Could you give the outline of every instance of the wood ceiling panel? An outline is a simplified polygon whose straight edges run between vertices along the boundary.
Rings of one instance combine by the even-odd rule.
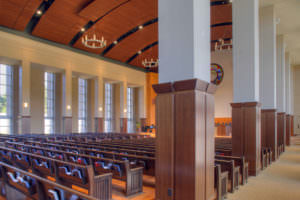
[[[228,26],[223,26],[211,28],[211,38],[212,42],[213,40],[217,40],[221,38],[225,39],[226,38],[232,38],[232,25],[226,25]]]
[[[29,0],[27,4],[25,6],[20,15],[20,16],[16,22],[15,26],[14,28],[21,31],[24,31],[27,25],[36,11],[39,7],[42,2],[42,0]]]
[[[64,44],[68,44],[73,38],[88,21],[88,19],[80,17],[77,13],[83,8],[90,3],[90,0],[78,0],[74,1],[70,0],[59,0],[54,2],[47,12],[43,15],[40,21],[32,33],[33,35],[53,41]]]
[[[0,25],[19,30],[24,30],[26,26],[30,20],[35,11],[42,1],[40,0],[1,0],[0,3]]]
[[[104,15],[109,11],[124,3],[128,1],[129,0],[117,0],[119,1],[111,0],[96,0],[92,2],[79,12],[80,17],[84,17],[93,21],[95,21],[100,17]]]
[[[149,59],[147,60],[153,59],[157,59],[158,57],[158,45],[156,45],[151,48],[145,51],[141,54],[137,56],[134,60],[132,60],[129,64],[140,67],[144,68],[143,64],[142,66],[142,61],[145,59]]]
[[[144,48],[148,45],[158,41],[158,23],[155,23],[150,25],[143,28],[143,29],[139,30],[128,37],[112,48],[105,56],[114,59],[120,60],[121,62],[125,62],[132,56],[136,53]]]
[[[136,27],[140,25],[157,17],[158,13],[158,5],[156,0],[132,0],[113,11],[97,22],[92,28],[88,30],[86,34],[91,34],[93,31],[104,37],[107,42],[108,47],[112,42],[116,40],[122,35]],[[94,50],[85,48],[82,44],[80,39],[75,43],[74,47],[98,54],[102,53],[103,49]]]
[[[217,24],[227,22],[232,22],[232,4],[224,4],[226,5],[212,6],[211,7],[211,24]]]

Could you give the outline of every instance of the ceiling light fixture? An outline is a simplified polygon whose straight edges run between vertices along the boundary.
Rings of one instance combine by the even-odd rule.
[[[117,43],[118,45],[118,41],[117,41],[112,42],[116,45]]]
[[[139,51],[136,53],[140,55],[142,52],[143,51]]]
[[[139,28],[140,30],[143,29],[143,25],[140,25]]]
[[[41,10],[37,10],[36,13],[38,16],[42,15],[42,11]]]
[[[104,48],[106,45],[106,39],[105,41],[103,35],[100,40],[100,38],[98,39],[96,35],[97,34],[93,34],[93,36],[92,37],[88,37],[88,35],[86,35],[83,37],[82,38],[82,44],[86,47],[94,49]]]
[[[149,68],[158,67],[159,61],[157,58],[156,60],[152,58],[149,60],[146,59],[142,61],[142,65],[146,68]]]
[[[84,32],[85,30],[85,28],[81,28],[81,32]]]

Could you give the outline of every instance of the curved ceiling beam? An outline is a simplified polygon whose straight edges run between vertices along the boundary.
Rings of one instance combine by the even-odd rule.
[[[158,45],[158,41],[157,41],[153,43],[149,45],[148,45],[139,51],[141,52],[139,54],[138,52],[129,58],[126,62],[127,64],[131,62],[133,60],[139,55],[143,53],[145,51],[157,45]]]
[[[40,5],[33,16],[32,17],[28,24],[27,25],[25,29],[25,32],[29,33],[30,34],[31,34],[36,26],[40,20],[41,18],[50,7],[53,3],[56,0],[44,0]],[[40,13],[37,12],[39,11]]]
[[[232,3],[228,0],[222,0],[220,1],[215,1],[211,2],[211,6],[216,6],[228,4],[230,4]]]
[[[228,26],[232,25],[232,22],[225,22],[221,23],[213,24],[212,23],[211,28],[223,26]]]
[[[69,45],[72,46],[76,43],[79,38],[83,35],[83,33],[89,29],[96,23],[100,20],[102,19],[109,14],[117,9],[131,1],[132,0],[128,0],[118,5],[107,12],[94,21],[90,21],[83,27],[84,29],[84,31],[79,31],[73,38],[70,42]]]
[[[136,32],[141,29],[138,27],[143,26],[143,28],[147,26],[151,25],[158,22],[158,18],[154,18],[156,19],[153,19],[141,25],[137,26],[124,34],[119,37],[116,41],[116,43],[112,43],[103,51],[101,55],[103,56],[107,53],[115,46],[123,40],[132,34]]]

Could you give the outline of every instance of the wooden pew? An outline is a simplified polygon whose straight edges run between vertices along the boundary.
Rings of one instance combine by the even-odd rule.
[[[94,171],[98,174],[111,172],[113,174],[113,178],[116,178],[121,180],[126,181],[126,186],[125,191],[126,195],[131,195],[137,193],[143,192],[143,167],[139,167],[131,168],[128,160],[123,161],[114,159],[110,159],[94,156],[83,154],[69,152],[41,147],[36,146],[26,145],[19,143],[6,142],[5,144],[12,148],[29,151],[30,153],[41,154],[45,156],[56,157],[65,161],[77,163],[83,165],[93,165]]]
[[[221,166],[219,165],[215,165],[215,169],[214,167],[215,172],[215,176],[214,185],[216,189],[216,200],[223,200],[227,197],[227,193],[228,173],[227,171],[223,172],[221,172]]]
[[[0,162],[0,179],[1,183],[6,184],[14,188],[29,198],[27,199],[40,200],[49,199],[58,200],[62,199],[69,200],[96,200],[96,198],[77,191],[67,187],[60,184],[38,176],[34,174],[20,169],[5,163]],[[12,199],[15,197],[10,194],[7,194],[2,192],[3,188],[2,186],[1,195],[4,199]],[[95,194],[95,190],[93,194]]]
[[[215,159],[215,164],[217,165],[218,163],[221,167],[221,171],[223,172],[228,171],[229,173],[230,186],[230,190],[229,190],[232,194],[237,188],[238,190],[239,184],[239,167],[234,165],[234,161],[233,160],[229,161],[225,160],[221,160]]]
[[[69,152],[73,152],[82,154],[93,155],[100,155],[104,158],[123,160],[125,159],[129,161],[130,165],[133,167],[144,167],[144,172],[145,174],[154,176],[155,170],[155,158],[147,155],[138,155],[127,153],[127,151],[115,152],[99,150],[94,148],[86,149],[88,148],[81,148],[73,146],[54,144],[50,143],[30,142],[24,142],[32,145],[36,145],[47,148],[55,148],[53,149]],[[7,142],[7,144],[15,144],[13,143]],[[152,155],[153,157],[153,154],[149,154]]]
[[[57,181],[59,183],[68,187],[96,197],[98,199],[112,199],[112,173],[107,173],[96,176],[93,169],[92,165],[86,166],[80,165],[73,163],[47,157],[33,154],[4,147],[0,147],[0,152],[2,155],[2,161],[28,171],[28,170],[42,177]]]
[[[228,156],[221,156],[217,155],[216,154],[215,159],[222,160],[229,160],[229,161],[233,160],[235,165],[235,166],[239,166],[240,168],[240,172],[242,180],[241,179],[241,184],[243,185],[247,183],[248,179],[248,162],[246,162],[244,157]]]

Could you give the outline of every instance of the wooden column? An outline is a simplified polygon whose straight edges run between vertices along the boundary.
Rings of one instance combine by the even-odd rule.
[[[127,118],[120,118],[120,132],[123,133],[127,133]]]
[[[284,149],[282,150],[285,150],[286,138],[286,116],[284,112],[280,112],[282,113],[277,113],[277,135],[278,145],[280,145],[284,144]]]
[[[286,143],[284,143],[288,146],[290,146],[291,132],[291,115],[286,115]]]
[[[294,117],[295,116],[291,115],[291,136],[294,136]]]
[[[272,159],[274,162],[277,158],[277,114],[276,109],[262,109],[261,112],[261,143],[262,147],[268,147],[272,149],[273,155]]]
[[[245,156],[245,160],[249,162],[249,175],[256,176],[260,172],[261,166],[261,135],[260,131],[261,127],[261,108],[260,110],[261,105],[257,102],[249,102],[245,103],[231,103],[232,109],[232,152],[234,156]]]
[[[95,129],[97,133],[103,133],[104,131],[104,119],[101,117],[96,117],[95,120],[96,129]]]
[[[192,200],[210,200],[214,198],[214,99],[213,95],[215,91],[216,87],[213,85],[197,79],[182,81],[171,83],[154,85],[153,87],[158,95],[156,98],[156,120],[157,128],[156,151],[156,200],[181,200],[185,199]]]

